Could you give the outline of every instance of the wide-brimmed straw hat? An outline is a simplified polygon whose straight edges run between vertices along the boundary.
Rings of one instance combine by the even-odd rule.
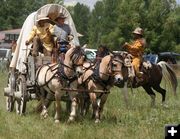
[[[44,15],[38,15],[37,18],[36,22],[38,23],[40,21],[46,21],[46,22],[51,24],[54,25],[56,23],[48,17]]]
[[[138,27],[131,33],[139,35],[141,35],[142,37],[143,33],[143,29],[139,27]]]
[[[37,21],[38,22],[44,20],[50,20],[49,17],[42,15],[38,15],[37,18],[36,22]]]

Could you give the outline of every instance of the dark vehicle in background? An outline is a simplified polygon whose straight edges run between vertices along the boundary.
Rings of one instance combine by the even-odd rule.
[[[177,59],[180,58],[180,54],[172,52],[162,52],[158,54],[150,54],[144,55],[144,59],[150,61],[150,62],[155,64],[159,62],[160,61],[164,61],[170,64],[177,64]]]

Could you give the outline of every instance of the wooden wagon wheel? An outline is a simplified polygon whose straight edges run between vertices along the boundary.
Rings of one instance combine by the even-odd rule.
[[[12,94],[6,97],[6,110],[10,112],[12,112],[14,108],[14,105],[15,99],[13,95],[15,86],[14,82],[13,84],[11,79],[12,77],[10,72],[8,75],[8,86],[10,89]]]
[[[27,96],[27,92],[26,79],[24,75],[20,75],[18,78],[16,83],[16,87],[15,92],[20,94],[20,97],[18,98],[16,98],[16,110],[17,114],[23,115],[23,113],[24,115],[26,110]]]

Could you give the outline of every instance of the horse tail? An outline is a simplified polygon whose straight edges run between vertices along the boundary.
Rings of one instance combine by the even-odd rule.
[[[176,95],[176,91],[178,83],[176,74],[175,73],[171,67],[164,61],[160,61],[157,65],[159,65],[162,69],[162,73],[165,80],[166,81],[168,81],[172,88],[175,95]]]

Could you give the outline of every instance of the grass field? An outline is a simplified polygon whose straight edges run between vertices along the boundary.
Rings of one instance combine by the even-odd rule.
[[[151,109],[150,104],[150,98],[141,88],[135,89],[133,95],[130,91],[129,95],[129,99],[130,107],[127,109],[123,100],[123,96],[120,89],[116,88],[113,88],[104,109],[103,118],[101,123],[97,125],[91,119],[91,114],[89,114],[83,118],[78,117],[76,122],[71,124],[70,125],[66,123],[68,116],[63,109],[62,113],[61,124],[54,124],[53,113],[53,107],[51,107],[49,113],[50,115],[48,119],[42,120],[38,114],[33,112],[37,102],[35,101],[28,102],[27,112],[26,116],[19,116],[14,112],[10,113],[6,111],[5,106],[5,98],[3,95],[3,88],[5,87],[7,78],[7,74],[0,73],[0,139],[62,139],[66,138],[71,139],[118,139],[164,139],[164,128],[165,124],[176,124],[180,123],[180,102],[179,98],[174,98],[173,93],[168,90],[167,95],[167,99],[168,108],[163,108],[161,105],[161,98],[160,94],[156,93],[156,107]],[[180,87],[179,85],[177,93],[180,91]]]

